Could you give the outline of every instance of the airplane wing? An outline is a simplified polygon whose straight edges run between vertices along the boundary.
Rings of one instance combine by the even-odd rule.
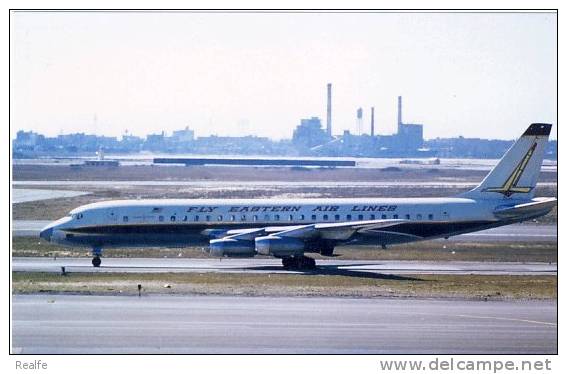
[[[282,237],[290,237],[300,239],[311,239],[348,240],[354,233],[391,227],[407,222],[407,220],[399,219],[392,219],[388,220],[377,220],[357,221],[330,223],[319,223],[303,225],[283,226],[276,226],[253,229],[244,229],[228,230],[222,238],[226,239],[254,240],[255,237],[271,235]]]

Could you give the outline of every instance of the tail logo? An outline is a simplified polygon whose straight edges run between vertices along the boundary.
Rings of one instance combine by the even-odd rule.
[[[527,187],[517,186],[517,182],[518,183],[537,146],[537,142],[534,143],[527,152],[524,156],[521,161],[512,172],[505,182],[501,187],[490,187],[483,190],[483,191],[488,192],[493,192],[500,193],[509,198],[513,193],[528,193],[535,187]]]

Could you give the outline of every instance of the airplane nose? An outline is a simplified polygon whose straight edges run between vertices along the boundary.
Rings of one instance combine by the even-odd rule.
[[[49,242],[53,233],[53,228],[46,228],[41,231],[39,236],[45,240]]]

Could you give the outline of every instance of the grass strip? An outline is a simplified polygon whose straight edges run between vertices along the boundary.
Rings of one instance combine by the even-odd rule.
[[[351,272],[347,275],[330,275],[314,273],[300,274],[183,273],[71,273],[64,276],[54,273],[12,272],[12,293],[65,293],[138,295],[137,285],[142,284],[142,294],[221,295],[274,296],[393,297],[427,297],[485,299],[557,299],[557,276],[463,275],[388,275],[360,272]]]

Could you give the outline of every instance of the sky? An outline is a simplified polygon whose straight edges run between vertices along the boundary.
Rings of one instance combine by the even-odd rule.
[[[517,138],[531,122],[557,123],[557,16],[553,13],[313,13],[100,12],[12,12],[10,18],[10,85],[11,137],[19,130],[31,130],[50,136],[78,132],[119,137],[125,133],[142,136],[163,131],[167,133],[190,126],[196,136],[219,135],[254,135],[281,139],[290,138],[300,119],[318,116],[326,125],[326,83],[333,83],[333,134],[340,135],[345,130],[356,132],[356,109],[362,106],[364,113],[364,132],[370,132],[370,106],[375,106],[375,124],[378,134],[395,134],[397,123],[397,95],[403,96],[403,122],[424,124],[424,138],[457,136],[508,139]],[[551,137],[556,138],[556,126]]]

